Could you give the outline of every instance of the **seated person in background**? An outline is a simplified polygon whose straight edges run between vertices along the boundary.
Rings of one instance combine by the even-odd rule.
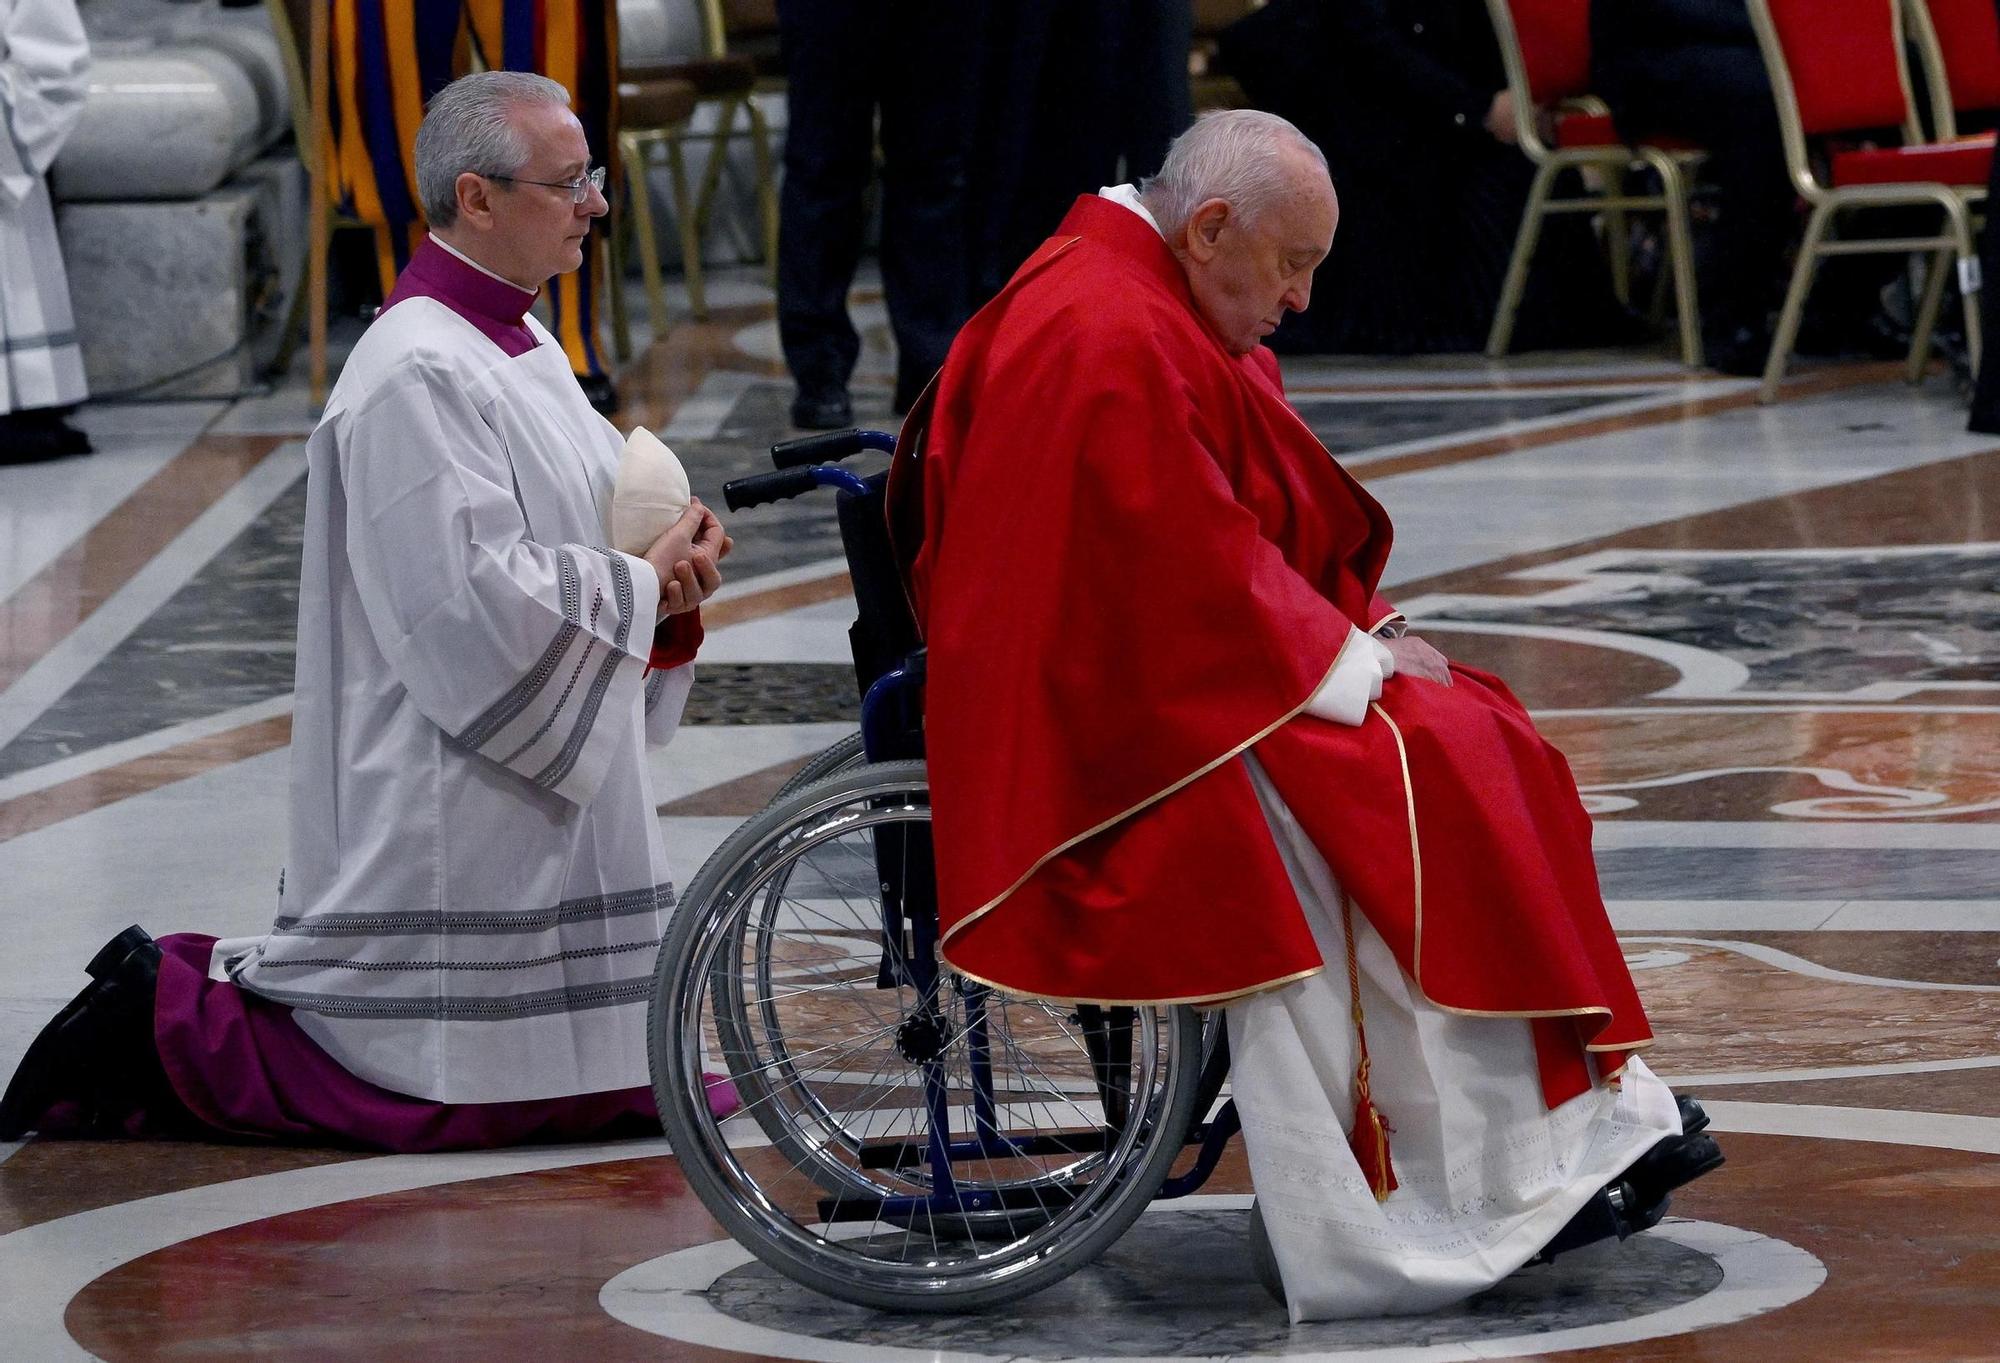
[[[1770,315],[1784,286],[1784,251],[1795,230],[1795,191],[1789,181],[1771,85],[1744,0],[1591,0],[1592,86],[1610,105],[1619,134],[1628,139],[1680,137],[1707,149],[1700,179],[1713,190],[1714,222],[1705,236],[1698,281],[1707,363],[1727,373],[1761,374],[1771,339]]]
[[[1287,352],[1411,353],[1483,350],[1534,172],[1516,144],[1516,115],[1484,0],[1277,0],[1221,33],[1222,59],[1256,106],[1291,120],[1322,148],[1348,208],[1342,223],[1342,246],[1319,269],[1314,284],[1322,304],[1284,321],[1271,345]],[[1517,322],[1515,348],[1612,344],[1642,339],[1649,330],[1618,306],[1596,237],[1585,215],[1549,216]]]
[[[416,140],[415,164],[431,232],[348,361],[310,443],[291,764],[290,856],[271,933],[244,941],[122,932],[88,966],[94,981],[33,1043],[0,1105],[0,1140],[23,1133],[253,1135],[408,1152],[657,1131],[644,1035],[657,945],[674,900],[644,750],[671,736],[689,692],[701,601],[717,587],[729,539],[698,501],[640,557],[601,548],[621,439],[587,402],[558,342],[527,314],[541,284],[578,266],[591,223],[608,211],[564,87],[537,75],[495,72],[463,77],[434,97]]]
[[[1376,587],[1391,545],[1387,515],[1329,455],[1283,398],[1276,359],[1260,345],[1286,311],[1304,310],[1340,210],[1318,149],[1281,118],[1240,110],[1206,117],[1175,143],[1158,178],[1088,196],[956,341],[927,414],[922,460],[899,462],[891,484],[898,525],[922,524],[911,588],[930,654],[926,719],[945,959],[964,975],[1019,994],[1060,1000],[1225,1004],[1249,1159],[1280,1291],[1294,1320],[1432,1310],[1482,1290],[1538,1255],[1654,1225],[1672,1188],[1722,1161],[1696,1104],[1677,1100],[1637,1056],[1650,1030],[1598,892],[1587,818],[1566,765],[1503,686],[1408,635]]]

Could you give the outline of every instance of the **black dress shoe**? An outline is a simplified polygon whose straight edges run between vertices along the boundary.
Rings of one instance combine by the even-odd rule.
[[[806,430],[835,430],[853,425],[853,412],[850,397],[845,390],[811,393],[801,390],[791,405],[790,416],[793,427]]]
[[[599,374],[578,375],[578,382],[593,409],[607,416],[616,411],[619,405],[619,398],[614,384],[608,376]]]
[[[1743,325],[1704,339],[1704,359],[1708,367],[1719,372],[1740,377],[1759,377],[1763,374],[1772,343],[1772,336],[1764,329]]]
[[[132,1108],[159,1104],[158,1059],[151,1026],[161,952],[149,935],[134,925],[116,936],[95,954],[86,969],[93,981],[35,1036],[0,1101],[0,1140],[15,1140],[38,1125],[52,1106],[67,1100],[81,1103],[86,1111],[85,1128],[115,1131],[119,1117]]]
[[[1710,1124],[1710,1118],[1698,1100],[1690,1096],[1678,1095],[1676,1101],[1683,1127],[1683,1135],[1694,1135],[1706,1130]]]
[[[1639,1207],[1665,1201],[1668,1194],[1721,1166],[1726,1161],[1714,1138],[1698,1130],[1694,1133],[1661,1139],[1626,1171],[1621,1181],[1630,1186]]]

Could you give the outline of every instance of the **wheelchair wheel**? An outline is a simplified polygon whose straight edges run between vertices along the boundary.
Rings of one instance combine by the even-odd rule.
[[[771,803],[780,803],[802,789],[838,772],[864,763],[866,758],[862,735],[858,732],[843,738],[814,756],[779,788]]]
[[[938,965],[933,971],[929,802],[923,763],[895,762],[844,770],[770,806],[722,845],[689,886],[661,952],[649,1029],[653,1077],[664,1126],[690,1184],[719,1222],[773,1268],[820,1292],[868,1307],[911,1311],[960,1311],[996,1305],[1035,1292],[1091,1261],[1128,1228],[1158,1190],[1191,1125],[1202,1058],[1202,1025],[1191,1008],[1093,1008],[1003,997]],[[710,1114],[701,1080],[703,1052],[720,1053],[746,1104],[725,1122]]]

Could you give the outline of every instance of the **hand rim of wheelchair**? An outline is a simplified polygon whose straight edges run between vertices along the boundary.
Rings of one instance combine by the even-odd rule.
[[[776,1204],[731,1147],[730,1133],[709,1113],[699,1075],[703,1013],[742,1006],[717,979],[738,978],[751,913],[771,909],[802,857],[844,835],[894,824],[928,824],[928,786],[922,762],[897,762],[839,771],[754,817],[719,848],[690,885],[661,952],[648,1030],[655,1087],[664,1124],[691,1187],[730,1233],[772,1267],[816,1291],[862,1305],[904,1311],[958,1311],[993,1306],[1040,1290],[1094,1259],[1124,1232],[1154,1196],[1180,1150],[1192,1116],[1201,1062],[1201,1025],[1190,1008],[1140,1010],[1146,1046],[1137,1118],[1115,1132],[1116,1145],[1059,1172],[1069,1182],[1094,1171],[1073,1197],[1041,1217],[1005,1212],[997,1224],[968,1213],[949,1244],[937,1240],[938,1217],[924,1216],[933,1233],[928,1257],[902,1263],[868,1257],[866,1234],[849,1234],[847,1225],[795,1217]],[[738,1043],[729,1059],[753,1120],[792,1168],[839,1197],[928,1186],[926,1176],[901,1167],[879,1181],[840,1161],[841,1120],[819,1099],[802,1107],[822,1129],[802,1132]],[[918,1223],[877,1210],[875,1224],[915,1236]],[[1047,1177],[980,1183],[962,1178],[954,1164],[954,1176],[981,1188],[1048,1185]],[[783,1081],[814,1092],[787,1048]],[[768,1028],[764,1038],[785,1045],[783,1028]],[[921,1102],[913,1110],[919,1134],[927,1128]],[[760,943],[756,960],[767,969],[771,951]],[[1050,1005],[989,996],[995,1003]],[[726,950],[739,965],[723,965]]]

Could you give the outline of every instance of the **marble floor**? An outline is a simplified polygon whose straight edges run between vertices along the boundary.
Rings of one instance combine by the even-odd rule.
[[[1964,406],[1940,374],[1914,390],[1881,365],[1801,367],[1779,406],[1757,407],[1751,386],[1634,351],[1479,359],[1286,361],[1299,411],[1391,511],[1399,531],[1385,589],[1446,652],[1506,676],[1573,764],[1593,814],[1603,887],[1659,1038],[1653,1067],[1707,1101],[1730,1163],[1677,1199],[1673,1220],[1624,1246],[1581,1254],[1436,1317],[1290,1328],[1256,1286],[1242,1248],[1248,1172],[1233,1152],[1200,1197],[1155,1205],[1101,1262],[1020,1307],[986,1317],[896,1318],[828,1304],[764,1270],[707,1217],[662,1141],[420,1157],[364,1157],[335,1150],[36,1141],[0,1148],[0,1359],[213,1359],[966,1359],[1205,1358],[1741,1360],[2000,1359],[2000,762],[2000,442],[1964,432]],[[86,409],[97,456],[0,473],[0,1073],[80,981],[81,962],[126,923],[235,936],[268,925],[281,859],[307,396],[294,383],[253,399]],[[738,515],[732,580],[715,604],[688,726],[656,760],[662,827],[681,882],[809,756],[853,729],[847,587],[829,504],[804,501]],[[649,424],[676,447],[707,498],[784,433],[786,386],[768,294],[748,275],[716,281],[712,318],[646,341],[622,374],[620,425]],[[892,374],[879,298],[864,290],[860,419],[884,424]]]

